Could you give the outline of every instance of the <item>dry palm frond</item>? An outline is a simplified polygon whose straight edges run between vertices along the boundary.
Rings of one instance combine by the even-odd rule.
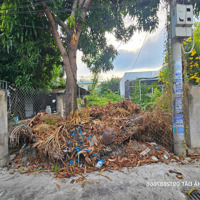
[[[55,133],[53,133],[49,135],[48,134],[44,140],[38,140],[33,146],[33,147],[37,147],[40,151],[42,151],[46,154],[48,154],[51,158],[55,157],[55,155],[61,156],[62,152],[61,150],[61,146],[60,135],[63,141],[64,139],[63,143],[66,143],[65,139],[61,135],[61,130],[64,126],[63,124],[56,129]]]
[[[25,125],[19,125],[21,126],[16,126],[12,131],[10,134],[9,138],[10,140],[9,139],[10,143],[10,146],[13,147],[17,146],[19,144],[20,136],[24,136],[30,140],[32,140],[34,137],[30,130],[30,127]]]

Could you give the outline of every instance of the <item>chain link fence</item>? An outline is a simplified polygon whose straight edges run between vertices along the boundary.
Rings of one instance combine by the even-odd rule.
[[[36,115],[40,112],[44,112],[45,111],[47,106],[51,106],[51,112],[54,113],[57,111],[56,100],[57,102],[57,97],[56,93],[48,93],[44,91],[40,91],[33,88],[22,88],[24,89],[13,87],[10,84],[7,88],[8,113],[9,117],[17,118],[17,120],[22,120],[30,118]]]
[[[58,111],[58,102],[57,104],[58,98],[62,98],[63,106],[63,110],[65,110],[65,100],[66,96],[65,93],[65,89],[56,89],[52,91],[54,92],[47,92],[43,90],[39,90],[29,87],[22,87],[24,88],[15,87],[11,85],[4,81],[0,81],[0,89],[3,88],[7,91],[7,105],[8,115],[9,119],[13,119],[22,120],[34,117],[37,113],[46,111],[46,107],[49,106],[51,107],[51,113],[57,113]],[[82,88],[78,87],[78,89],[77,94],[79,98],[83,98],[86,94],[90,93],[86,90]]]

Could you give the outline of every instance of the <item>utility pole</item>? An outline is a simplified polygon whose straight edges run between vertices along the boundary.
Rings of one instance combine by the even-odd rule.
[[[173,67],[173,92],[172,96],[173,110],[173,127],[174,149],[174,153],[179,156],[185,156],[186,154],[185,141],[185,136],[183,113],[183,87],[182,58],[181,53],[182,43],[184,38],[187,38],[192,36],[193,15],[193,9],[192,5],[178,4],[176,0],[171,0],[170,10],[171,14],[171,31],[172,35],[171,40],[172,53]]]

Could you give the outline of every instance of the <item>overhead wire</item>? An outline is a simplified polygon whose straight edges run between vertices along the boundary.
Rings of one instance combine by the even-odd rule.
[[[142,3],[146,3],[152,1],[150,0],[141,0],[143,1],[133,2],[129,2],[118,4],[120,3],[114,3],[110,4],[109,7],[113,8],[115,7],[119,7],[131,5],[132,6]],[[47,11],[43,9],[39,9],[41,10],[29,11],[22,11],[6,13],[2,13],[0,12],[0,15],[8,15],[25,14],[35,14]],[[13,7],[5,9],[0,9],[0,11],[7,11],[14,9],[27,8],[33,8],[33,6],[38,6],[42,4],[42,2],[33,2],[33,3],[25,5],[17,6],[18,7]],[[50,11],[52,12],[56,12],[60,13],[68,11],[71,12],[71,11],[84,10],[83,8],[70,9],[66,8],[64,9],[55,9]],[[102,5],[100,6],[90,6],[89,10],[94,10],[108,8],[108,6],[108,5]],[[147,37],[147,34],[144,40],[140,50],[138,54],[132,69],[134,68],[137,62],[139,57],[142,50]],[[26,25],[16,24],[23,27],[37,28],[42,29],[49,29],[46,27],[42,27]],[[46,3],[53,3],[56,1],[52,0],[47,0]],[[123,43],[119,44],[118,48],[122,45],[122,44]]]
[[[8,13],[0,13],[0,15],[9,15],[24,14],[36,14],[47,11],[42,9],[41,10],[29,11],[31,10],[27,11],[14,12]],[[70,11],[70,12],[73,10],[69,9],[63,9],[59,10],[57,9],[53,9],[55,10],[51,10],[51,12],[58,12],[62,13],[63,12]]]
[[[26,8],[33,8],[33,6],[42,5],[42,2],[30,2],[29,4],[17,6],[8,8],[0,9],[0,11],[4,11],[4,10],[8,11],[13,9]],[[46,3],[55,2],[54,0],[47,0],[45,1]]]
[[[50,25],[49,27],[45,26],[41,27],[43,26],[36,26],[24,24],[15,24],[16,26],[20,26],[30,28],[44,29],[50,30],[51,29]],[[10,21],[5,21],[1,19],[0,18],[0,23],[1,21],[10,23]]]
[[[24,14],[32,14],[44,12],[46,11],[42,9],[41,10],[29,11],[12,12],[10,13],[2,13],[0,12],[0,15],[7,15]],[[112,7],[118,6],[131,5],[135,5],[141,3],[149,2],[151,0],[141,0],[143,1],[136,2],[132,3],[134,2],[121,3],[121,4],[117,3],[113,3],[109,6]],[[13,8],[28,8],[28,7],[32,8],[32,5],[41,5],[42,2],[32,2],[34,3],[30,4],[14,7],[6,9],[0,9],[0,11],[4,10],[9,10]],[[63,12],[70,11],[70,12],[74,9],[65,9],[67,8],[59,10],[58,9],[50,10],[53,12]],[[95,9],[107,8],[108,7],[107,5],[103,6],[102,5],[100,6],[92,6],[91,5],[90,10]],[[39,28],[43,29],[47,29],[47,27],[39,27],[27,25],[22,25],[20,26],[28,27]],[[46,0],[45,2],[49,3],[50,2],[55,2],[55,0]],[[77,10],[79,9],[75,9],[73,10]],[[121,44],[120,45],[121,47]]]
[[[143,48],[148,35],[148,33],[146,33],[146,35],[144,39],[141,47],[138,53],[132,68],[131,70],[133,70],[135,66],[136,65],[140,55]]]
[[[28,15],[36,14],[47,11],[43,9],[36,10],[22,11],[11,12],[5,13],[1,13],[3,11],[12,11],[12,9],[18,9],[29,8],[34,9],[33,5],[34,6],[36,7],[41,5],[43,3],[41,2],[34,2],[31,4],[23,5],[15,7],[0,9],[0,16],[1,15],[7,15],[26,14],[30,14]],[[94,6],[90,6],[89,10],[107,9],[109,5],[110,8],[128,6],[134,6],[138,4],[150,2],[152,0],[141,0],[143,1],[133,2],[122,3],[120,4],[118,3],[107,5]],[[65,8],[63,9],[51,9],[51,12],[61,13],[66,12],[70,12],[80,10],[84,10],[83,8],[79,8],[73,9]],[[143,48],[148,35],[146,34],[142,45],[134,63],[132,69],[134,68],[137,63],[138,60],[140,55]],[[31,28],[46,29],[51,29],[51,27],[47,28],[48,27],[43,27],[27,25],[17,24],[19,26]],[[53,3],[56,1],[52,0],[47,0],[44,2],[49,3]],[[118,50],[121,45],[122,45],[122,41],[117,48]]]
[[[109,5],[110,9],[111,8],[125,6],[131,5],[133,6],[138,4],[150,2],[152,0],[141,0],[143,1],[134,2],[120,3],[122,4],[117,3],[113,3]],[[29,11],[22,11],[6,13],[0,13],[0,15],[7,15],[24,14],[35,14],[39,12],[40,14],[40,12],[44,12],[47,10],[42,9],[41,10]],[[66,9],[55,9],[50,11],[55,12],[63,12],[70,11],[85,10],[84,8],[80,8],[72,9],[64,8]],[[88,11],[91,10],[95,10],[104,8],[108,8],[108,6],[108,5],[101,5],[99,6],[90,6],[90,9],[89,7]],[[10,8],[6,9],[0,9],[0,11],[8,11],[12,9]],[[27,7],[27,5],[24,7],[22,8],[28,8],[32,8],[30,3],[30,5],[31,6]],[[53,0],[48,0],[50,1],[45,1],[48,2],[53,2]],[[20,5],[19,7],[15,7],[15,9],[20,8]],[[39,1],[38,4],[40,3]]]

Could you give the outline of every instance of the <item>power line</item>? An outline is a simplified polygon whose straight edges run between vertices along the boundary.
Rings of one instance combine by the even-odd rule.
[[[122,41],[121,41],[119,45],[117,46],[116,50],[120,50],[119,49],[123,43],[124,44],[126,43]],[[133,37],[128,41],[131,42],[133,41]]]
[[[42,2],[37,2],[33,3],[35,2],[31,2],[28,4],[19,6],[13,7],[8,8],[0,9],[0,11],[6,10],[6,11],[14,9],[23,8],[33,8],[33,6],[42,5]],[[45,3],[56,2],[53,0],[48,0],[44,2],[47,2]]]
[[[47,26],[45,27],[44,25],[43,27],[39,26],[33,26],[25,24],[15,24],[16,26],[20,26],[30,28],[44,29],[50,30],[52,28]],[[10,21],[4,21],[1,19],[0,18],[0,23],[1,21],[10,23]]]
[[[114,7],[118,6],[119,7],[125,5],[134,5],[142,3],[145,3],[150,1],[152,0],[140,0],[142,1],[134,2],[118,3],[106,4],[108,5],[102,6],[103,5],[99,6],[90,6],[90,8],[94,9],[98,8],[96,9],[103,8],[108,8],[108,6],[110,7]],[[32,5],[42,5],[42,2],[30,2],[30,4],[19,6],[9,8],[1,9],[2,10],[11,10],[13,8],[32,8]],[[51,2],[54,3],[57,1],[53,0],[48,0],[44,1],[47,3]],[[72,10],[75,11],[77,10],[77,8],[75,9],[71,9],[72,12]],[[65,3],[66,4],[70,5],[71,4]],[[84,10],[84,8],[79,8],[82,9]]]
[[[7,10],[9,10],[21,8],[33,8],[33,6],[37,6],[42,5],[42,2],[30,2],[29,4],[18,6],[12,7],[1,9],[0,10],[0,11],[5,10],[9,11]],[[47,0],[44,2],[48,3],[52,3],[50,2],[54,3],[57,1],[53,0]],[[71,5],[69,3],[65,3],[65,5]],[[0,8],[3,4],[3,2],[0,6]]]
[[[135,61],[131,70],[134,69],[134,68],[137,63],[139,57],[144,45],[148,35],[148,33],[146,33],[146,35],[144,39],[141,47],[139,52],[138,53],[138,54]]]
[[[47,11],[45,10],[41,9],[43,10],[28,11],[13,12],[9,13],[0,13],[0,15],[9,15],[24,14],[36,14]],[[55,9],[53,10],[49,10],[52,12],[61,12],[59,13],[69,11],[71,12],[73,10],[69,9],[65,9],[57,10],[59,9]]]
[[[36,11],[24,11],[20,12],[6,13],[7,14],[6,15],[19,14],[32,14],[40,12],[41,14],[41,12],[45,12],[45,10],[38,10]],[[49,29],[51,28],[43,27],[34,26],[26,25],[19,25],[18,23],[18,26],[33,28],[45,29]],[[128,3],[118,4],[112,4],[109,6],[113,7],[117,6],[121,5],[119,6],[129,5],[133,5],[133,2],[126,2]],[[63,9],[59,10],[55,9],[56,10],[50,10],[53,12],[60,12],[58,13],[69,11],[70,11],[71,13],[72,9]],[[90,10],[94,10],[102,8],[107,8],[107,4],[106,6],[92,6],[91,5]],[[141,3],[148,2],[151,0],[143,0],[145,1],[135,2],[134,5]],[[27,7],[28,5],[29,4],[23,6],[19,6],[18,8]],[[56,2],[53,0],[47,0],[49,1],[45,1],[48,2]],[[37,2],[33,4],[37,4],[37,5],[41,4],[41,2]],[[1,15],[5,15],[6,14],[1,13],[0,14]],[[77,9],[76,9],[74,10],[79,10]],[[121,45],[122,44],[118,45],[121,46]]]
[[[34,26],[26,25],[16,24],[19,26],[30,28],[44,29],[51,30],[51,27],[47,28],[48,27],[44,27]]]
[[[126,6],[130,5],[133,6],[138,4],[150,2],[152,0],[142,0],[144,1],[134,2],[130,2],[118,4],[118,3],[102,6],[103,5],[99,6],[90,6],[90,9],[89,7],[88,11],[91,10],[96,10],[106,8],[110,8]],[[0,15],[7,15],[24,14],[36,14],[41,12],[45,12],[47,10],[41,9],[43,10],[27,11],[23,11],[7,13],[0,13]],[[72,11],[85,10],[84,8],[80,8],[72,9],[64,8],[66,9],[55,9],[50,11],[55,12],[63,12],[70,11],[70,12]],[[3,9],[6,10],[12,10],[9,8],[7,9]],[[51,2],[52,2],[52,0],[48,1]],[[15,7],[17,8],[21,7],[19,6],[20,7]],[[3,10],[2,8],[0,11]]]

